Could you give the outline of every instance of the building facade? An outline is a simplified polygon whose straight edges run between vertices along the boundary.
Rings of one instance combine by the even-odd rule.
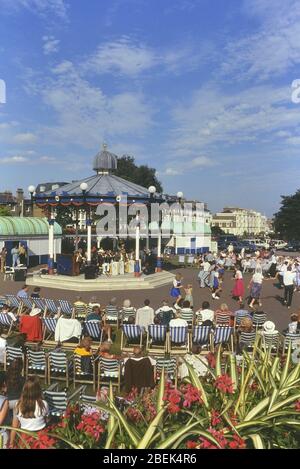
[[[212,218],[212,226],[221,228],[226,234],[232,234],[237,236],[248,235],[255,235],[264,234],[269,232],[269,227],[267,217],[254,210],[235,207],[225,207],[222,212],[216,213]]]

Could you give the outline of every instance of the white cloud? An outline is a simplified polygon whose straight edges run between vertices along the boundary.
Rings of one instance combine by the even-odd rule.
[[[300,63],[300,3],[296,0],[287,0],[283,2],[280,0],[247,0],[244,4],[244,11],[260,22],[260,25],[255,33],[248,34],[230,41],[225,47],[224,55],[225,59],[222,64],[222,71],[232,77],[232,74],[245,78],[253,78],[261,80],[269,79],[276,75],[280,75],[284,73],[292,67]]]
[[[201,156],[194,158],[187,164],[191,167],[205,167],[214,166],[215,164],[216,163],[212,160],[205,156]]]
[[[45,55],[49,55],[58,52],[59,48],[60,40],[54,38],[56,37],[52,36],[43,36],[42,41],[43,39],[43,51]]]
[[[24,133],[20,133],[15,135],[12,140],[13,143],[23,144],[34,143],[36,142],[38,138],[37,137],[35,134],[28,132]]]
[[[0,0],[0,7],[4,8],[6,11],[13,12],[17,12],[19,9],[24,8],[30,11],[41,15],[46,16],[50,13],[54,14],[61,19],[65,20],[67,19],[68,3],[64,0]]]
[[[0,158],[0,164],[13,164],[24,163],[30,161],[26,157],[18,155],[8,157]]]

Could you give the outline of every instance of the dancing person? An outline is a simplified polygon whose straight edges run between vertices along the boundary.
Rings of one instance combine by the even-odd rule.
[[[292,272],[292,266],[288,265],[286,272],[285,271],[283,275],[284,295],[284,303],[287,307],[289,310],[291,306],[294,290],[296,276],[296,272]]]
[[[174,280],[173,281],[173,286],[170,292],[170,294],[172,298],[176,298],[176,303],[178,303],[182,297],[181,294],[181,289],[183,288],[182,281],[182,275],[179,273],[177,273]]]
[[[238,269],[236,267],[234,277],[235,283],[234,287],[232,291],[232,295],[234,298],[238,298],[240,303],[243,301],[244,291],[244,284],[242,272]]]
[[[262,289],[263,277],[262,270],[259,268],[257,268],[251,279],[250,283],[248,287],[250,290],[250,302],[249,307],[253,309],[255,301],[256,302],[258,302],[260,307],[262,306],[260,299]]]

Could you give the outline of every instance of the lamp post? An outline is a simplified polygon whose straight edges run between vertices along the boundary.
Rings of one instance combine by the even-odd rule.
[[[158,219],[158,231],[157,250],[157,255],[156,268],[156,272],[161,272],[162,270],[162,264],[161,245],[161,237],[160,224]],[[148,189],[148,190],[150,194],[150,200],[151,204],[154,199],[154,195],[156,192],[156,187],[154,186],[150,186]]]
[[[83,182],[82,184],[81,182],[80,189],[82,190],[84,205],[86,216],[87,236],[87,265],[90,266],[91,264],[91,241],[92,237],[91,226],[92,222],[90,214],[90,210],[86,207],[86,194],[88,187],[87,183]]]
[[[139,258],[140,244],[140,225],[139,214],[136,214],[136,241],[135,258],[134,275],[135,277],[139,277],[140,275],[140,262]]]
[[[53,276],[54,272],[54,232],[55,216],[53,208],[51,206],[50,218],[48,219],[49,227],[49,249],[48,270],[48,274]]]
[[[31,201],[31,216],[33,216],[33,204],[34,194],[36,190],[35,186],[31,185],[28,187],[28,191],[30,195]]]
[[[182,191],[178,191],[177,193],[177,197],[180,208],[179,211],[179,218],[181,231],[180,233],[182,236],[183,226],[182,224],[184,223],[183,217],[182,204],[182,200],[184,195]],[[176,245],[175,249],[177,250],[177,247],[176,238],[175,236],[175,241]]]

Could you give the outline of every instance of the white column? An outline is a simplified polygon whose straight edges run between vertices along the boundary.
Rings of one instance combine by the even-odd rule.
[[[91,263],[91,251],[92,233],[91,220],[89,219],[87,219],[87,256],[87,262],[89,266]]]
[[[49,221],[49,254],[48,267],[48,271],[49,275],[53,275],[54,273],[54,229],[55,217],[53,209],[51,207],[51,215]]]
[[[159,231],[158,235],[157,248],[157,263],[156,270],[157,272],[161,272],[162,271],[162,267],[161,250],[161,234]]]
[[[140,264],[139,260],[140,242],[140,230],[139,217],[140,216],[136,215],[136,223],[137,221],[136,230],[136,241],[135,258],[135,262],[134,275],[137,277],[141,276],[140,275]]]

